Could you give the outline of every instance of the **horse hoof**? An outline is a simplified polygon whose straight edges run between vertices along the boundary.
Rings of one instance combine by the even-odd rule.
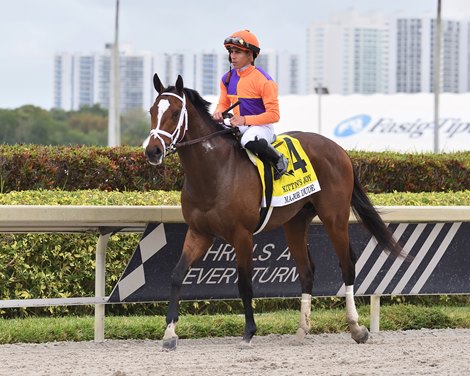
[[[359,330],[354,333],[352,333],[352,337],[358,344],[365,343],[366,343],[369,337],[369,333],[368,329],[364,326],[361,326]]]
[[[162,347],[164,351],[172,351],[176,350],[177,346],[177,342],[178,338],[176,335],[175,337],[173,337],[166,339],[163,340],[163,345]]]
[[[240,342],[238,347],[241,349],[250,349],[254,348],[252,346],[251,340],[249,341],[243,340]]]

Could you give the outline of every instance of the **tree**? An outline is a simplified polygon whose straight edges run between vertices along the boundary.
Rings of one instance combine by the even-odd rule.
[[[97,105],[83,107],[77,111],[66,111],[59,109],[46,110],[32,105],[26,105],[15,109],[0,109],[0,143],[7,144],[19,144],[66,145],[88,145],[103,146],[107,145],[107,129],[108,125],[107,110]],[[150,120],[149,115],[140,109],[134,109],[122,115],[121,133],[122,145],[140,146],[150,130]]]
[[[122,115],[121,124],[121,140],[123,145],[134,146],[140,146],[144,140],[148,135],[150,130],[150,118],[149,114],[140,109],[135,109],[129,111]]]

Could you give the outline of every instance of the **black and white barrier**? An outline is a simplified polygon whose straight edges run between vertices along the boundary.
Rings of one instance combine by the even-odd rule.
[[[390,224],[389,228],[404,246],[405,252],[414,257],[411,262],[385,254],[377,245],[376,241],[358,224],[349,225],[352,243],[358,257],[356,268],[357,277],[355,286],[356,296],[375,295],[465,294],[470,292],[470,248],[469,244],[470,223],[401,223]],[[169,299],[171,273],[180,255],[187,228],[186,224],[149,224],[132,258],[109,298],[109,302],[141,302],[164,301]],[[282,228],[273,231],[256,235],[253,256],[253,281],[255,297],[298,297],[301,293],[296,268],[285,241]],[[194,265],[186,275],[181,297],[186,300],[229,299],[238,297],[235,254],[232,246],[217,240],[201,261]],[[309,249],[316,266],[313,296],[343,296],[344,292],[338,261],[322,225],[311,225],[308,234]]]
[[[374,238],[358,223],[350,223],[350,235],[353,248],[358,258],[356,269],[357,278],[355,284],[356,296],[371,296],[371,331],[379,331],[380,296],[400,295],[470,294],[470,248],[468,244],[470,233],[470,222],[431,222],[427,223],[399,223],[389,224],[389,229],[404,247],[404,252],[413,257],[411,261],[387,255],[378,247]],[[152,224],[148,225],[138,246],[128,265],[109,298],[111,303],[165,301],[169,299],[171,273],[181,253],[187,228],[185,224]],[[299,297],[301,293],[295,264],[290,254],[281,229],[256,235],[253,252],[253,284],[255,297]],[[234,248],[218,239],[207,252],[203,259],[191,268],[185,278],[181,296],[183,300],[230,299],[238,297],[235,255]],[[316,266],[313,296],[344,296],[344,290],[337,258],[323,226],[313,224],[309,227],[308,238],[309,250]]]

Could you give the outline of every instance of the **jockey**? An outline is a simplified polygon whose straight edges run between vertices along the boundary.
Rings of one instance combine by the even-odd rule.
[[[223,75],[220,84],[221,91],[219,101],[213,116],[214,120],[223,122],[223,111],[238,101],[241,104],[233,109],[234,115],[230,119],[230,126],[238,127],[242,136],[241,141],[242,146],[255,154],[261,159],[270,163],[274,168],[274,179],[279,179],[287,170],[288,160],[270,144],[276,139],[273,124],[279,121],[278,87],[271,77],[261,69],[253,64],[260,51],[259,42],[255,35],[248,30],[243,30],[234,33],[225,39],[224,44],[229,53],[229,61],[234,68]]]

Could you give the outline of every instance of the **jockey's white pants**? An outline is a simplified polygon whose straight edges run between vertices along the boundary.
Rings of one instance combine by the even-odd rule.
[[[274,128],[273,124],[264,124],[266,125],[246,126],[238,126],[239,129],[242,136],[240,141],[242,146],[245,147],[246,143],[250,141],[254,141],[256,139],[264,139],[270,144],[275,141],[276,136],[274,132]]]

